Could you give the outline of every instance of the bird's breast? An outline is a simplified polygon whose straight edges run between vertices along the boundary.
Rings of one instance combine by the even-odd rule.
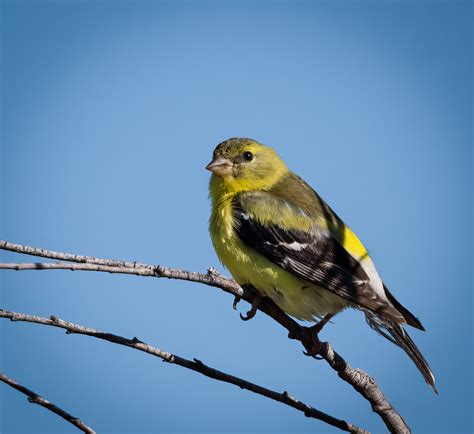
[[[251,260],[247,250],[235,232],[234,227],[235,222],[233,216],[232,201],[229,199],[218,203],[213,206],[210,222],[210,229],[211,239],[215,250],[220,260],[225,267],[229,269],[235,280],[237,280],[240,284],[247,283],[246,273]]]

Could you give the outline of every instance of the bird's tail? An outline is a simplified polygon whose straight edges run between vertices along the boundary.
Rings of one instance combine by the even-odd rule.
[[[401,325],[397,324],[392,326],[387,327],[387,331],[392,335],[394,342],[408,354],[413,361],[428,385],[432,387],[435,393],[438,395],[438,391],[435,385],[435,379],[430,367],[418,348],[408,334]]]
[[[427,384],[432,387],[435,393],[438,394],[437,388],[435,386],[435,379],[430,367],[418,348],[408,334],[401,325],[397,324],[382,322],[380,320],[376,315],[371,312],[365,312],[367,321],[371,327],[383,336],[404,350],[414,363],[423,376]]]
[[[437,388],[435,386],[435,379],[430,367],[420,351],[408,334],[403,328],[402,326],[397,324],[392,326],[387,326],[386,329],[393,338],[394,343],[395,343],[405,351],[415,364],[423,376],[427,384],[431,386],[435,393],[438,394]]]

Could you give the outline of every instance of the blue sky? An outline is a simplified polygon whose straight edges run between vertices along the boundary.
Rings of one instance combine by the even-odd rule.
[[[351,364],[372,374],[415,432],[472,432],[472,28],[472,7],[469,1],[295,2],[5,1],[1,2],[2,88],[0,235],[2,239],[51,249],[201,270],[219,265],[207,234],[208,206],[206,165],[216,144],[232,136],[248,136],[275,147],[290,167],[314,187],[365,242],[383,279],[395,295],[422,320],[428,332],[411,333],[433,368],[441,396],[434,396],[406,355],[368,328],[360,312],[343,312],[322,334]],[[232,298],[214,289],[190,283],[93,273],[0,272],[0,307],[45,316],[50,315],[142,340],[189,358],[196,357],[211,365],[277,390],[286,390],[317,408],[376,432],[384,428],[367,403],[325,365],[302,356],[299,344],[286,338],[286,332],[261,314],[245,324],[231,308]],[[1,321],[1,370],[87,421],[100,432],[332,432],[331,428],[283,406],[128,349],[44,327]],[[74,428],[44,410],[28,404],[18,392],[0,384],[0,431],[4,433],[75,432]],[[2,251],[1,260],[28,260]]]

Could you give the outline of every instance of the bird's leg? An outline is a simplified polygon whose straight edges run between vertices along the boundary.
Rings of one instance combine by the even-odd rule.
[[[308,351],[304,351],[304,355],[315,357],[319,353],[321,346],[318,335],[326,324],[330,321],[334,314],[328,314],[323,317],[320,321],[313,326],[308,328],[308,332],[310,333],[312,344],[311,348],[308,349]]]
[[[252,302],[251,308],[247,313],[245,316],[241,314],[240,315],[241,319],[245,321],[247,321],[253,318],[254,317],[261,302],[263,297],[258,293],[256,293],[254,298]]]
[[[327,314],[317,323],[314,326],[310,327],[310,330],[315,333],[314,334],[318,335],[326,324],[333,318],[334,314]]]

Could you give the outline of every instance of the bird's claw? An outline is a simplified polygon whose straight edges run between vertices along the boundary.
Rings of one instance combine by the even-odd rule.
[[[307,356],[312,357],[316,359],[321,359],[316,355],[318,355],[321,349],[321,344],[318,337],[317,333],[313,333],[312,331],[312,327],[308,329],[311,337],[311,344],[307,346],[305,345],[307,350],[302,353]]]
[[[321,360],[322,358],[317,356],[321,350],[321,343],[319,339],[318,335],[322,329],[330,320],[333,316],[333,314],[328,314],[321,319],[318,323],[311,327],[307,328],[307,332],[308,332],[310,336],[311,344],[309,345],[305,345],[306,349],[307,350],[302,352],[307,356],[310,356],[316,359]]]
[[[234,299],[232,307],[233,307],[233,310],[236,310],[237,308],[238,303],[241,301],[241,297],[236,295]]]
[[[239,313],[241,320],[246,321],[250,320],[251,319],[255,316],[256,312],[252,311],[252,309],[245,314],[244,316],[241,312],[240,315]]]
[[[312,349],[311,352],[307,351],[302,351],[302,353],[306,356],[312,357],[313,358],[317,360],[323,360],[323,357],[317,355],[312,353]]]
[[[262,300],[262,296],[260,294],[256,294],[252,302],[251,309],[247,312],[245,316],[240,313],[240,317],[243,321],[247,321],[251,319],[255,316],[259,306]]]

